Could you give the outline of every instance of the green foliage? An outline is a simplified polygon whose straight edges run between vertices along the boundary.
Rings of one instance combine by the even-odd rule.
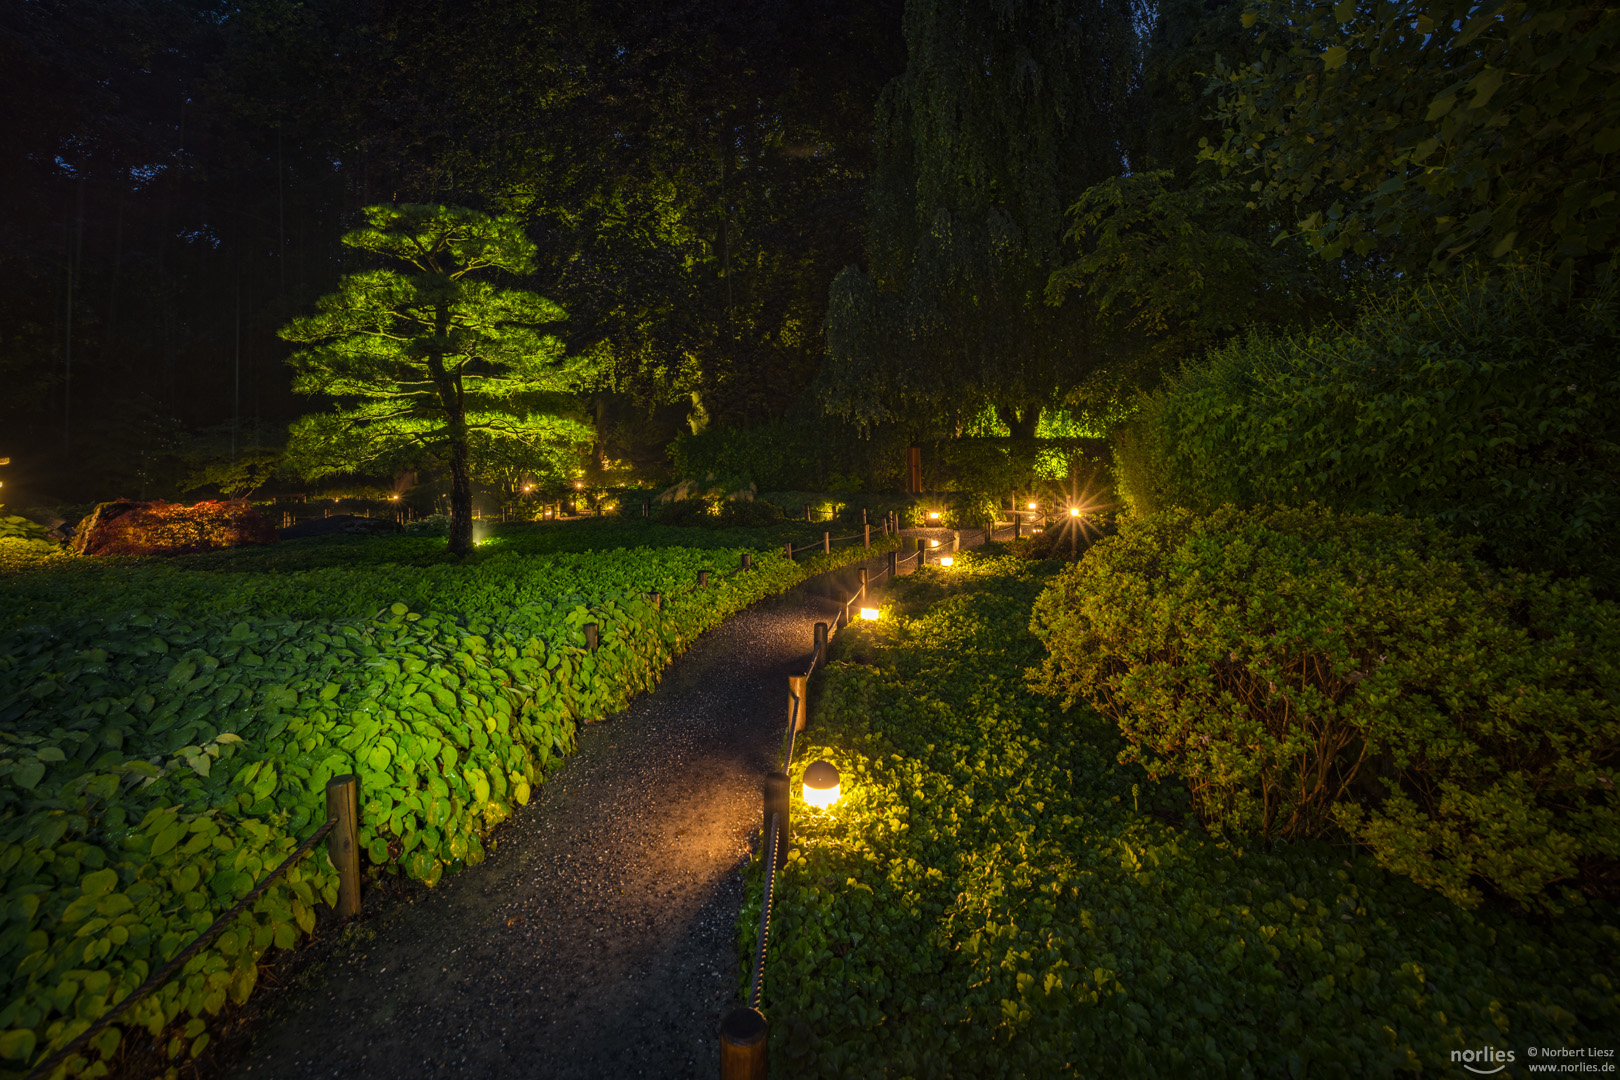
[[[417,568],[379,562],[301,573],[109,572],[89,577],[40,572],[6,584],[77,594],[4,606],[13,623],[0,631],[0,892],[13,921],[1,941],[8,983],[0,1026],[36,1060],[71,1038],[223,912],[324,819],[324,783],[332,775],[359,774],[363,862],[433,884],[447,871],[482,859],[490,833],[572,749],[577,724],[600,718],[652,686],[673,655],[728,614],[859,553],[846,551],[795,564],[776,554],[755,553],[755,570],[737,573],[739,550],[663,548],[538,558],[512,550],[470,562]],[[316,901],[332,902],[337,882],[318,852],[305,860],[163,990],[132,1009],[130,1023],[156,1034],[190,1016],[195,1040],[226,1000],[245,1001],[267,948],[288,948],[313,927]],[[600,626],[599,651],[586,653],[581,626]],[[712,571],[709,589],[689,591],[700,568]],[[651,589],[665,593],[661,612],[644,598]],[[403,537],[389,551],[427,542]]]
[[[1061,715],[1055,702],[1026,692],[1023,669],[1042,657],[1028,626],[1031,606],[1054,568],[965,552],[954,570],[905,578],[886,601],[884,620],[842,631],[795,756],[792,853],[777,881],[762,1005],[770,1018],[773,1077],[1379,1076],[1452,1070],[1450,1051],[1506,1042],[1557,1047],[1599,1044],[1620,1018],[1608,957],[1619,943],[1613,906],[1588,902],[1553,920],[1517,919],[1493,904],[1467,911],[1345,849],[1315,842],[1263,849],[1215,839],[1179,824],[1185,795],[1115,761],[1119,737],[1085,710]],[[822,757],[841,770],[843,799],[829,811],[810,810],[798,798],[800,769]],[[762,882],[756,857],[737,931],[742,972],[750,972]]]
[[[1619,757],[1620,609],[1539,575],[1492,570],[1436,525],[1389,517],[1336,515],[1316,509],[1239,511],[1228,507],[1202,519],[1178,510],[1130,522],[1056,580],[1035,606],[1032,628],[1049,649],[1034,685],[1069,704],[1085,701],[1118,725],[1129,744],[1120,761],[1141,763],[1151,778],[1181,777],[1205,822],[1240,835],[1299,841],[1343,827],[1385,866],[1468,906],[1480,901],[1479,881],[1521,904],[1559,906],[1553,884],[1602,881],[1620,862],[1620,801],[1607,775]]]
[[[1443,0],[1378,5],[1349,0],[1333,5],[1286,0],[1255,0],[1244,20],[1260,29],[1261,58],[1221,71],[1218,111],[1226,124],[1225,138],[1208,152],[1228,173],[1254,182],[1260,201],[1298,220],[1297,228],[1325,257],[1375,253],[1410,274],[1457,260],[1547,258],[1565,274],[1591,271],[1620,253],[1620,202],[1615,199],[1613,173],[1620,144],[1620,97],[1613,92],[1620,65],[1620,11],[1570,2],[1478,4]]]
[[[448,461],[452,482],[452,546],[464,554],[471,539],[470,455],[499,443],[515,443],[544,459],[548,445],[589,442],[590,429],[557,413],[552,399],[581,387],[591,373],[584,359],[566,357],[561,340],[538,329],[565,317],[560,307],[536,294],[493,285],[479,276],[496,271],[517,275],[530,273],[535,249],[517,218],[436,206],[407,205],[367,207],[367,226],[344,236],[345,245],[391,259],[407,268],[364,271],[344,276],[337,291],[319,300],[320,313],[296,319],[280,332],[285,339],[308,346],[289,357],[297,393],[330,395],[340,403],[334,411],[308,415],[294,424],[288,454],[290,467],[312,479],[335,473],[382,472],[429,453]]]
[[[1053,405],[1098,365],[1099,355],[1087,348],[1086,307],[1077,297],[1052,307],[1039,299],[1063,240],[1063,212],[1087,187],[1121,171],[1127,100],[1138,64],[1137,6],[1116,0],[1025,0],[993,6],[913,0],[905,5],[906,70],[880,98],[877,127],[878,165],[868,196],[867,268],[846,267],[832,282],[827,315],[827,358],[817,387],[826,410],[863,426],[889,421],[911,428],[969,418],[988,402],[1001,412],[1016,436],[1032,436],[1041,408]]]
[[[1137,353],[1138,377],[1146,381],[1169,364],[1194,357],[1247,327],[1307,325],[1346,311],[1344,288],[1298,241],[1279,243],[1274,216],[1250,209],[1242,186],[1187,165],[1182,180],[1166,169],[1110,178],[1087,190],[1069,209],[1072,225],[1066,237],[1079,251],[1078,258],[1055,271],[1046,285],[1048,299],[1058,303],[1071,288],[1093,297],[1100,328]]]
[[[1149,399],[1123,446],[1124,488],[1131,504],[1142,511],[1169,504],[1205,512],[1225,503],[1319,503],[1341,509],[1435,517],[1459,532],[1482,534],[1494,558],[1525,567],[1588,575],[1608,590],[1620,583],[1620,556],[1614,537],[1620,518],[1620,384],[1612,358],[1620,351],[1620,314],[1613,289],[1574,300],[1525,273],[1490,282],[1466,278],[1412,287],[1372,305],[1351,329],[1247,339],[1216,351]]]

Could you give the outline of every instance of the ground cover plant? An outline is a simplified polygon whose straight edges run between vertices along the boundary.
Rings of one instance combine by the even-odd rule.
[[[247,892],[325,818],[323,784],[335,774],[359,775],[364,862],[432,884],[456,866],[481,860],[491,832],[572,748],[577,725],[601,717],[647,688],[682,646],[735,610],[863,552],[857,547],[793,564],[777,553],[753,552],[754,570],[740,571],[740,549],[668,547],[538,555],[509,551],[461,563],[361,563],[285,573],[120,565],[92,577],[58,572],[60,562],[6,579],[0,640],[0,889],[6,921],[0,935],[7,991],[0,1015],[0,1055],[16,1076],[77,1035]],[[207,1016],[251,993],[266,949],[291,946],[334,896],[335,875],[319,850],[301,862],[166,987],[125,1013],[126,1025],[169,1036],[169,1054],[199,1053],[208,1041]],[[96,1076],[121,1037],[115,1026],[70,1068]],[[582,627],[599,626],[600,648],[588,653]],[[712,574],[708,588],[691,590],[701,569]]]
[[[1082,706],[1065,713],[1057,699],[1029,692],[1025,674],[1044,654],[1029,627],[1033,605],[1060,565],[1012,559],[991,550],[903,580],[885,604],[885,619],[840,633],[792,772],[794,849],[778,884],[762,1007],[772,1023],[772,1075],[789,1077],[1366,1076],[1446,1072],[1451,1052],[1487,1045],[1602,1046],[1620,1023],[1620,1000],[1608,962],[1620,940],[1615,907],[1576,899],[1557,919],[1522,917],[1491,901],[1468,910],[1342,845],[1318,841],[1270,846],[1214,837],[1192,818],[1184,789],[1116,761],[1124,743],[1113,726]],[[797,796],[802,767],[821,757],[842,772],[844,798],[829,811],[809,810]],[[759,861],[738,926],[740,954],[749,955],[760,909]]]

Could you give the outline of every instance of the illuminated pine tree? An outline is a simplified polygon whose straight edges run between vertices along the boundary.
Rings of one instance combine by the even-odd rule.
[[[287,460],[310,479],[340,473],[379,472],[427,453],[447,463],[452,476],[450,551],[464,555],[472,545],[471,456],[480,449],[500,445],[543,451],[564,443],[590,442],[592,429],[567,415],[567,395],[590,380],[590,362],[566,355],[562,342],[540,328],[566,317],[558,305],[534,293],[494,284],[489,277],[530,273],[535,249],[516,218],[430,204],[367,207],[367,225],[344,236],[346,246],[380,256],[394,266],[345,275],[335,292],[320,299],[318,313],[294,320],[280,332],[284,339],[307,346],[290,356],[296,392],[329,396],[334,406],[294,422]]]

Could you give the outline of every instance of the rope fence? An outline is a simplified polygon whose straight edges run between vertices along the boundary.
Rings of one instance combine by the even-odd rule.
[[[241,915],[313,847],[335,829],[338,835],[329,847],[329,856],[339,875],[338,915],[348,919],[360,911],[357,824],[357,779],[353,774],[331,779],[326,787],[329,816],[323,824],[222,916],[70,1042],[31,1069],[24,1080],[40,1080],[75,1055],[85,1050],[91,1041],[133,1005],[147,998],[183,969],[189,961]]]

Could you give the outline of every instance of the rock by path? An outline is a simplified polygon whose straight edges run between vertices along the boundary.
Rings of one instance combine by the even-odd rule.
[[[287,995],[228,1072],[237,1079],[364,1078],[711,1078],[718,1074],[717,1024],[738,999],[734,926],[742,898],[741,868],[758,836],[762,776],[776,766],[786,709],[785,676],[803,667],[814,621],[827,619],[853,586],[853,568],[811,581],[741,612],[697,641],[666,673],[659,687],[621,713],[581,730],[578,752],[496,833],[497,843],[484,864],[464,870],[409,903],[396,903],[368,919],[349,947],[333,951],[317,981]]]

